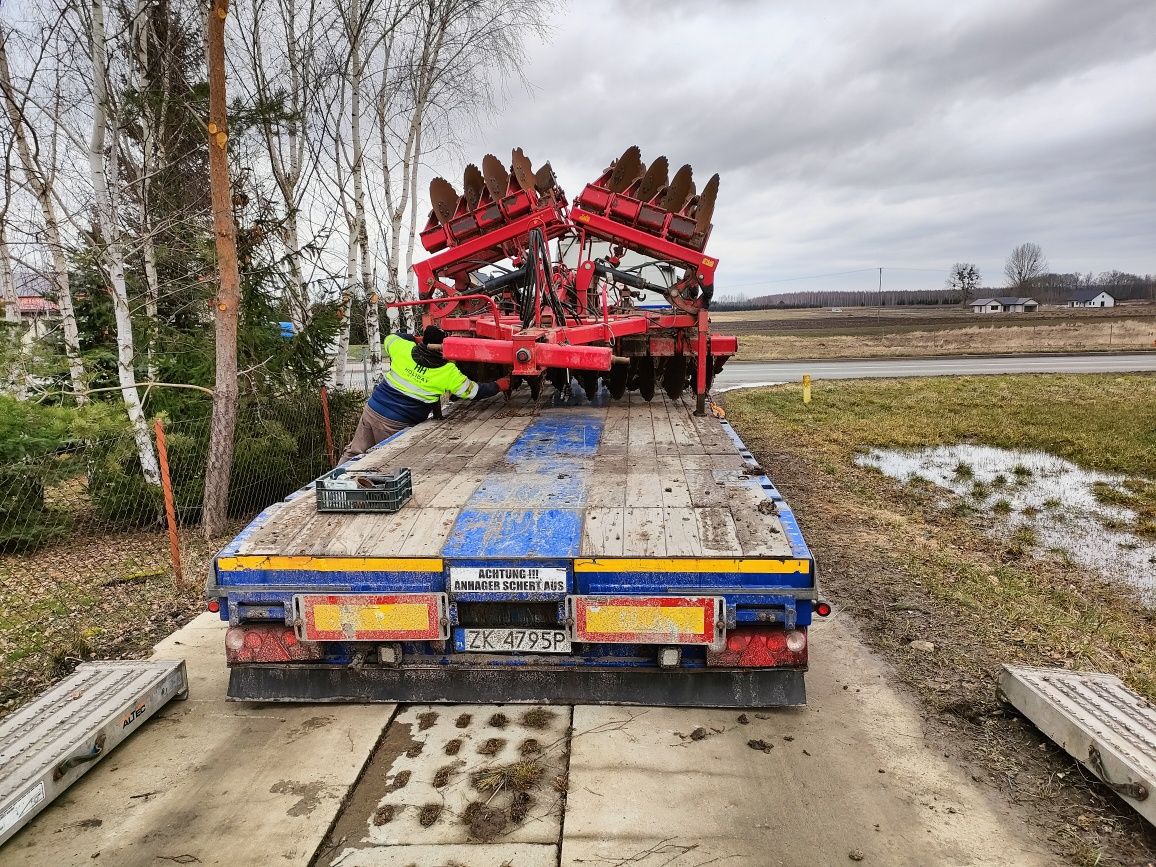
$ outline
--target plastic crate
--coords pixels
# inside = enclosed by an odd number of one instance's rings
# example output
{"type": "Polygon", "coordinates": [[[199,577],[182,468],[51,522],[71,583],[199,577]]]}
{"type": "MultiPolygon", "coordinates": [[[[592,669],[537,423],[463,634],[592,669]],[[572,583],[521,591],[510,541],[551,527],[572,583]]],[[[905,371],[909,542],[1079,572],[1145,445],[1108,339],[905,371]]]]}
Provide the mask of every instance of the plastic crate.
{"type": "Polygon", "coordinates": [[[400,468],[387,473],[356,472],[349,475],[372,481],[372,487],[347,487],[348,481],[338,482],[347,472],[345,468],[339,467],[316,480],[315,486],[316,506],[318,512],[379,512],[390,513],[399,511],[412,496],[412,477],[409,468],[400,468]]]}

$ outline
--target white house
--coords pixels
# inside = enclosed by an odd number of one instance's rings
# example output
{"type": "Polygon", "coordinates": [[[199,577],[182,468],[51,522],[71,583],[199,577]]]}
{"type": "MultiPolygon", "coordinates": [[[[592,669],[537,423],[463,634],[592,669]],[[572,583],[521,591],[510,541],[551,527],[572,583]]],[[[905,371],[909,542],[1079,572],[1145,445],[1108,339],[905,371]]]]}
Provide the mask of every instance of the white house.
{"type": "Polygon", "coordinates": [[[1038,311],[1038,303],[1030,298],[1008,297],[998,297],[994,298],[983,298],[974,300],[970,305],[973,313],[1029,313],[1038,311]]]}
{"type": "Polygon", "coordinates": [[[1073,292],[1066,305],[1071,308],[1110,308],[1115,306],[1115,298],[1106,291],[1093,289],[1077,290],[1073,292]]]}

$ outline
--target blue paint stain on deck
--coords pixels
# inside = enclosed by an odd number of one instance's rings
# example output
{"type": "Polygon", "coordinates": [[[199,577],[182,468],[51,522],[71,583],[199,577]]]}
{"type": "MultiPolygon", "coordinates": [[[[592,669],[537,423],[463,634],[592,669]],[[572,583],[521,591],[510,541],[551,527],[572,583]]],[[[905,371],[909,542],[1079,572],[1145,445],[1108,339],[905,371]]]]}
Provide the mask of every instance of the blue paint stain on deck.
{"type": "Polygon", "coordinates": [[[528,426],[507,451],[506,460],[490,472],[461,511],[442,550],[442,557],[453,558],[537,557],[574,557],[579,555],[583,528],[583,513],[591,471],[590,462],[597,450],[603,428],[602,416],[578,411],[538,418],[528,426]]]}

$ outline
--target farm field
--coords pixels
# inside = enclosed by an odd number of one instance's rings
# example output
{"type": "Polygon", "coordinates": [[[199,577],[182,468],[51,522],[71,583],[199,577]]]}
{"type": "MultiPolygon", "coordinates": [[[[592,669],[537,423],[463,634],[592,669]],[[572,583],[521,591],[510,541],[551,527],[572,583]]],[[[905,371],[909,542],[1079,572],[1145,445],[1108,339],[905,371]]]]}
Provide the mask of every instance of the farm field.
{"type": "Polygon", "coordinates": [[[740,339],[739,360],[815,359],[1052,352],[1129,351],[1156,349],[1156,304],[1127,304],[1107,310],[1073,310],[1049,306],[1034,314],[978,315],[957,307],[860,308],[791,310],[723,311],[712,313],[712,321],[719,332],[737,335],[740,339]]]}
{"type": "Polygon", "coordinates": [[[1147,580],[1156,570],[1156,380],[1151,375],[1029,375],[817,383],[812,404],[804,406],[797,384],[727,394],[727,416],[794,507],[821,567],[820,578],[836,609],[853,614],[870,645],[892,665],[899,680],[921,700],[931,731],[965,755],[975,777],[1024,807],[1074,864],[1147,863],[1156,851],[1156,834],[1104,787],[1087,783],[1077,764],[995,699],[994,677],[1001,663],[1012,662],[1113,672],[1149,698],[1156,695],[1156,612],[1147,580]],[[1081,543],[1089,536],[1112,542],[1102,561],[1081,543]],[[1139,563],[1122,575],[1111,575],[1111,565],[1135,554],[1139,563]],[[947,450],[946,471],[936,478],[933,462],[947,450]],[[1092,531],[1069,545],[1064,532],[1092,531]],[[991,469],[1005,455],[1008,469],[991,469]]]}

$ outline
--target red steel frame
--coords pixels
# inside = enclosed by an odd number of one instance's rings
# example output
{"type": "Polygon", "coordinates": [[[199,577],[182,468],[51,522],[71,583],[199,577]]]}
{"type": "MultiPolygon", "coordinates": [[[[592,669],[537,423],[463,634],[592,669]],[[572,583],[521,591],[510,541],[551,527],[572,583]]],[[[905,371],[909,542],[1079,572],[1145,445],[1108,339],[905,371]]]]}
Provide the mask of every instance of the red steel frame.
{"type": "MultiPolygon", "coordinates": [[[[537,376],[549,367],[607,372],[614,363],[628,363],[630,359],[615,355],[611,344],[625,336],[650,335],[644,345],[649,355],[661,357],[685,352],[697,358],[694,383],[700,413],[704,411],[709,368],[715,356],[730,357],[738,350],[735,336],[711,335],[705,298],[712,292],[718,259],[666,236],[674,220],[682,220],[679,229],[685,232],[694,222],[594,184],[587,187],[577,205],[569,208],[560,191],[541,196],[535,191],[516,189],[511,180],[511,193],[495,201],[485,196],[472,213],[460,201],[454,219],[443,227],[433,217],[422,235],[423,244],[437,252],[414,266],[420,300],[388,305],[424,307],[423,324],[435,323],[448,333],[441,350],[447,359],[510,366],[514,375],[537,376]],[[534,281],[550,281],[556,293],[566,298],[578,312],[577,321],[555,322],[553,310],[541,306],[542,291],[538,291],[532,326],[524,328],[520,316],[502,313],[493,297],[472,290],[470,272],[508,258],[520,265],[530,233],[537,228],[547,241],[567,236],[577,239],[581,256],[574,270],[556,263],[550,272],[540,267],[534,281]],[[606,278],[602,278],[601,296],[591,305],[590,290],[596,278],[595,263],[586,254],[590,240],[600,240],[682,268],[686,273],[679,285],[699,290],[694,297],[672,292],[673,313],[638,309],[610,310],[606,278]],[[644,207],[655,231],[642,229],[606,215],[635,219],[644,207]],[[455,243],[454,227],[460,223],[476,234],[455,243]],[[589,203],[603,213],[580,206],[589,203]],[[521,216],[500,221],[515,212],[521,216]]],[[[695,237],[702,246],[710,232],[695,237]]]]}

